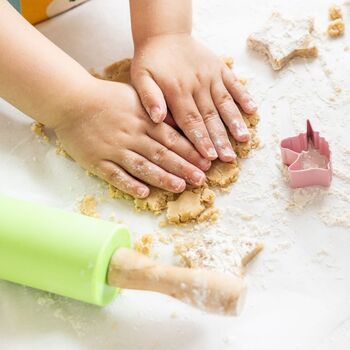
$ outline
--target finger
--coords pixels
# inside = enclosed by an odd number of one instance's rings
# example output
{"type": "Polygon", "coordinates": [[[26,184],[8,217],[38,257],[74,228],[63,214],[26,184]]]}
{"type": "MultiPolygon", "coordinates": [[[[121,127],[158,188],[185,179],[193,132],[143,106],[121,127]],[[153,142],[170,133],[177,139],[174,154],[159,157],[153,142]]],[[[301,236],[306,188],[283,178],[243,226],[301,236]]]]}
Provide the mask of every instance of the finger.
{"type": "Polygon", "coordinates": [[[144,73],[133,80],[133,84],[138,93],[143,106],[149,115],[153,122],[158,123],[162,122],[166,118],[167,112],[167,108],[165,100],[162,91],[150,75],[144,73]]]}
{"type": "Polygon", "coordinates": [[[126,151],[123,158],[120,162],[123,168],[129,172],[133,176],[153,186],[172,192],[179,193],[184,191],[186,186],[186,182],[182,179],[174,175],[167,172],[161,168],[157,165],[151,162],[144,157],[132,151],[126,151]]]}
{"type": "Polygon", "coordinates": [[[168,125],[164,123],[162,123],[148,131],[148,135],[153,139],[157,141],[183,158],[200,169],[204,171],[208,170],[210,168],[211,162],[201,156],[188,139],[183,136],[177,131],[168,125]]]}
{"type": "Polygon", "coordinates": [[[183,96],[175,93],[168,102],[169,107],[176,122],[187,137],[193,144],[202,156],[209,160],[213,160],[217,158],[217,154],[214,146],[210,138],[202,117],[197,108],[192,96],[190,95],[183,96]]]}
{"type": "Polygon", "coordinates": [[[236,159],[236,155],[229,140],[226,130],[222,122],[218,112],[213,102],[209,91],[203,90],[199,90],[194,96],[196,103],[205,123],[211,139],[213,142],[220,159],[225,162],[231,162],[236,159]]]}
{"type": "Polygon", "coordinates": [[[199,186],[203,184],[205,180],[205,174],[200,170],[196,167],[182,158],[178,155],[153,139],[148,137],[141,140],[140,141],[134,150],[134,151],[143,156],[153,163],[157,165],[168,172],[177,176],[183,179],[188,183],[192,185],[199,186]]]}
{"type": "Polygon", "coordinates": [[[250,134],[248,129],[238,108],[234,102],[231,96],[225,87],[222,81],[218,81],[213,84],[211,88],[211,93],[216,107],[219,112],[222,119],[227,127],[229,128],[230,132],[235,139],[240,142],[245,142],[249,140],[250,134]]]}
{"type": "Polygon", "coordinates": [[[239,103],[244,112],[248,114],[252,114],[256,112],[257,108],[256,104],[244,86],[237,78],[232,71],[225,67],[222,74],[224,85],[235,101],[239,103]]]}
{"type": "Polygon", "coordinates": [[[150,191],[148,187],[144,184],[138,181],[130,175],[118,165],[110,161],[104,160],[98,166],[94,171],[95,174],[109,183],[113,186],[119,189],[119,190],[137,198],[144,198],[148,196],[150,191]]]}

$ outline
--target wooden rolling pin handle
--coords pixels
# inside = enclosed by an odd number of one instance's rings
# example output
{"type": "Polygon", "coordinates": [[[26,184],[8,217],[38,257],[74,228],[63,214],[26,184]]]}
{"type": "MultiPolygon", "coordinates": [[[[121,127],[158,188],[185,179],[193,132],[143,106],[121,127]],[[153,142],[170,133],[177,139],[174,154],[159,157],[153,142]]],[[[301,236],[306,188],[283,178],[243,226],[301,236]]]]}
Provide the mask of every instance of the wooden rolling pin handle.
{"type": "Polygon", "coordinates": [[[208,311],[226,314],[238,314],[240,310],[245,290],[245,286],[241,277],[208,270],[184,268],[164,265],[157,262],[133,250],[124,248],[120,248],[113,255],[109,265],[108,280],[109,285],[122,288],[153,291],[163,293],[208,311]]]}

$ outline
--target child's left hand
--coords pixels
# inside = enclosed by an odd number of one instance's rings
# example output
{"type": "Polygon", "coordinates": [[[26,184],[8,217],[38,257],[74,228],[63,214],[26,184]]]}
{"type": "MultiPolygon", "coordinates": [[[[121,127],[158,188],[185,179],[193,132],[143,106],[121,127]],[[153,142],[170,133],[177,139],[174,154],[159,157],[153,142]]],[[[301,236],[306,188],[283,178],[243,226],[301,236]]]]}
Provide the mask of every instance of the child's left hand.
{"type": "Polygon", "coordinates": [[[135,48],[135,56],[132,63],[131,74],[132,82],[138,93],[145,108],[152,120],[158,123],[164,120],[168,107],[178,125],[197,149],[206,159],[213,160],[218,156],[222,161],[232,161],[236,157],[223,124],[225,124],[235,139],[243,142],[249,140],[249,132],[244,122],[241,114],[235,102],[236,101],[246,113],[254,113],[258,108],[244,87],[225,64],[209,50],[192,38],[188,33],[179,34],[167,34],[150,37],[135,48]]]}

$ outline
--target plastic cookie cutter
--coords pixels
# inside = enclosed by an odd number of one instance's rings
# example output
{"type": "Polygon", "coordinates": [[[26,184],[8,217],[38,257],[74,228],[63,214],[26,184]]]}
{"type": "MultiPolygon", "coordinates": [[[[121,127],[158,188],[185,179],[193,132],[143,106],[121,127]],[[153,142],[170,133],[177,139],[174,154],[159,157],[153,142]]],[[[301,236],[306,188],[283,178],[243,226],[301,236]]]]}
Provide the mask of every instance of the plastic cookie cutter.
{"type": "Polygon", "coordinates": [[[282,140],[280,145],[283,163],[288,166],[289,180],[290,187],[295,188],[300,188],[309,186],[318,185],[327,187],[331,185],[332,176],[331,153],[329,144],[325,138],[320,136],[319,132],[314,131],[309,120],[307,120],[307,132],[296,136],[287,138],[282,140]]]}

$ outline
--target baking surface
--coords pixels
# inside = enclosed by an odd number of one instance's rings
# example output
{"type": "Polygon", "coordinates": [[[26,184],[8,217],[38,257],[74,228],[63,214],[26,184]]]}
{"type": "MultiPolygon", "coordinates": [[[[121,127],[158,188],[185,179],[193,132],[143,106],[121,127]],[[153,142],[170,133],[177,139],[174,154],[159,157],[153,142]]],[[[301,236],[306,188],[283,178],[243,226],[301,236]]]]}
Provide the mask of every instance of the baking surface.
{"type": "MultiPolygon", "coordinates": [[[[242,315],[236,318],[205,314],[164,296],[148,293],[125,291],[109,307],[102,309],[5,282],[0,282],[0,349],[153,349],[199,350],[224,349],[344,350],[350,347],[350,157],[350,41],[348,32],[342,39],[329,39],[323,34],[326,30],[329,0],[292,1],[270,0],[202,1],[195,1],[194,34],[219,54],[234,55],[237,75],[248,78],[248,86],[258,102],[261,119],[258,129],[264,148],[252,153],[249,159],[243,162],[241,175],[230,194],[219,194],[216,203],[221,211],[220,226],[236,235],[258,238],[265,244],[265,249],[247,270],[248,296],[242,315]],[[249,33],[258,29],[274,9],[288,15],[315,17],[316,41],[320,56],[314,60],[296,59],[279,72],[275,73],[261,56],[248,50],[245,41],[249,33]],[[328,138],[333,153],[334,179],[330,189],[291,190],[286,186],[280,159],[278,143],[281,138],[305,131],[306,118],[310,118],[315,129],[328,138]],[[247,214],[253,215],[247,222],[247,214]]],[[[0,191],[5,194],[75,211],[79,200],[87,193],[102,198],[98,210],[105,219],[113,213],[131,227],[135,238],[142,234],[158,231],[160,219],[146,213],[136,214],[130,204],[109,199],[105,188],[95,179],[87,176],[79,166],[64,157],[56,155],[54,147],[38,139],[30,130],[30,119],[0,100],[0,191]]],[[[39,25],[41,31],[87,68],[100,68],[116,60],[132,56],[132,49],[127,1],[93,0],[74,10],[39,25]]],[[[343,5],[347,32],[350,28],[350,6],[343,5]]],[[[167,251],[162,248],[158,253],[166,259],[167,251]]]]}

